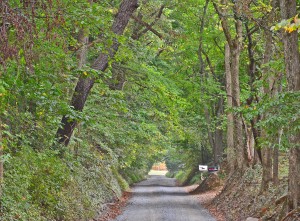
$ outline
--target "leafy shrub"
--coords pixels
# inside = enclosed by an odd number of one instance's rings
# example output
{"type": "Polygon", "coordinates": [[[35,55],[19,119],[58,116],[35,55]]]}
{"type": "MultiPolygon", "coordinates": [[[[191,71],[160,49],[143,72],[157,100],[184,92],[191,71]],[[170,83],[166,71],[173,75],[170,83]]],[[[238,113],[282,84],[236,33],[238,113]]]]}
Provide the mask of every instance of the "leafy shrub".
{"type": "Polygon", "coordinates": [[[44,217],[54,219],[59,209],[57,206],[59,201],[61,189],[67,184],[67,181],[70,177],[70,172],[64,163],[57,157],[57,153],[53,151],[36,152],[27,147],[23,147],[16,156],[12,157],[9,162],[6,163],[5,174],[3,189],[3,195],[1,203],[4,215],[3,220],[48,220],[44,217]]]}
{"type": "Polygon", "coordinates": [[[190,180],[190,184],[199,184],[201,181],[201,176],[202,178],[201,173],[197,173],[197,174],[193,176],[194,177],[190,180]]]}
{"type": "Polygon", "coordinates": [[[96,217],[104,208],[105,203],[109,202],[121,195],[121,189],[128,189],[128,184],[116,171],[112,170],[100,160],[96,153],[84,148],[81,149],[80,156],[76,158],[72,155],[66,154],[65,158],[59,158],[57,152],[52,150],[48,150],[37,152],[28,147],[23,147],[15,156],[11,157],[10,161],[5,163],[5,176],[3,188],[3,196],[1,201],[2,211],[2,220],[42,221],[51,220],[88,220],[96,217]]]}

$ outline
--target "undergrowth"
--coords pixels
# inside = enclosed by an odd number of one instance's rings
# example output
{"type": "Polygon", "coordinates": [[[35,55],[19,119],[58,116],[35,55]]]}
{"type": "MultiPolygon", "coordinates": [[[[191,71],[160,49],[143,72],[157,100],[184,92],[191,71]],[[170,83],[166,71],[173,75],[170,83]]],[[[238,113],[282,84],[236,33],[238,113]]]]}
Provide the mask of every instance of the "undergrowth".
{"type": "Polygon", "coordinates": [[[98,152],[91,151],[87,148],[82,148],[77,155],[67,152],[63,158],[57,157],[59,152],[52,150],[36,151],[29,147],[24,146],[5,163],[5,173],[1,203],[1,220],[6,221],[28,221],[73,220],[89,220],[99,216],[104,209],[106,209],[106,204],[111,202],[122,195],[122,190],[127,190],[130,183],[141,181],[143,171],[131,171],[127,169],[125,178],[120,174],[117,165],[110,165],[100,158],[98,152]]]}
{"type": "Polygon", "coordinates": [[[278,203],[277,202],[278,199],[287,193],[287,180],[283,178],[278,186],[270,185],[269,189],[265,192],[261,192],[261,185],[262,167],[259,165],[257,165],[253,168],[248,168],[243,175],[236,174],[229,178],[226,183],[223,190],[213,201],[212,206],[223,212],[225,214],[226,220],[243,220],[249,217],[254,217],[261,218],[261,220],[281,220],[283,215],[283,208],[284,206],[282,202],[278,203]]]}

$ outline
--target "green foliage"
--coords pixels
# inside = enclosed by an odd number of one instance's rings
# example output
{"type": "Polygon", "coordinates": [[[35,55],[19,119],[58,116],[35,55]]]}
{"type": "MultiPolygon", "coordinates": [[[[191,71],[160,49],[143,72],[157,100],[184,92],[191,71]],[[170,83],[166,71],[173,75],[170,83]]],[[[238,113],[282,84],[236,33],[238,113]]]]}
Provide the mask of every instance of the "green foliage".
{"type": "Polygon", "coordinates": [[[177,172],[175,176],[175,177],[180,183],[184,182],[185,176],[185,172],[182,170],[181,170],[177,172]]]}
{"type": "Polygon", "coordinates": [[[46,217],[54,217],[54,214],[58,212],[59,208],[57,206],[62,188],[67,184],[67,180],[70,179],[70,172],[66,165],[57,158],[57,153],[51,151],[47,151],[40,153],[36,153],[29,148],[23,147],[18,153],[18,154],[11,158],[7,164],[5,178],[3,186],[3,190],[2,207],[4,215],[4,220],[46,220],[46,217]],[[45,218],[39,216],[45,213],[45,218]]]}
{"type": "MultiPolygon", "coordinates": [[[[120,1],[96,1],[92,3],[83,0],[38,2],[30,11],[25,2],[9,1],[10,8],[16,8],[26,21],[21,20],[18,27],[13,23],[7,28],[6,42],[12,52],[0,51],[0,118],[4,149],[3,161],[5,166],[1,215],[4,220],[88,220],[96,217],[105,203],[121,196],[121,190],[128,190],[128,185],[143,180],[154,162],[165,161],[169,171],[168,176],[175,176],[182,183],[189,179],[195,165],[211,163],[213,156],[213,148],[207,134],[226,129],[226,112],[240,113],[247,124],[263,115],[268,116],[256,126],[267,131],[270,139],[260,142],[274,143],[272,139],[277,136],[279,127],[285,131],[279,148],[283,149],[289,147],[287,136],[299,132],[299,93],[285,92],[286,78],[277,75],[283,71],[283,57],[281,53],[276,54],[268,64],[261,65],[264,43],[252,20],[242,18],[245,25],[253,26],[254,57],[257,69],[254,78],[249,76],[249,57],[246,49],[249,39],[245,39],[241,55],[240,76],[242,106],[233,110],[226,108],[224,49],[226,41],[219,19],[212,4],[208,4],[206,15],[202,20],[204,1],[142,1],[137,13],[143,15],[142,19],[161,34],[161,38],[137,23],[131,21],[123,37],[112,34],[111,27],[120,1]],[[75,111],[69,104],[78,77],[95,77],[95,84],[82,112],[75,111]],[[63,115],[78,122],[69,145],[64,151],[63,157],[53,150],[55,135],[63,115]],[[99,54],[108,50],[115,38],[120,42],[116,60],[110,60],[108,70],[104,73],[99,73],[90,67],[99,54]],[[268,76],[279,77],[284,91],[273,96],[262,95],[261,88],[268,84],[268,76]],[[89,36],[87,48],[87,62],[78,69],[78,53],[84,46],[77,38],[82,34],[89,36]],[[164,5],[160,18],[155,16],[164,5]],[[203,34],[198,31],[203,20],[203,34]],[[199,43],[204,51],[200,53],[199,43]],[[266,67],[269,71],[265,77],[266,67]]],[[[248,8],[256,19],[271,11],[270,5],[260,1],[248,8]]],[[[288,32],[298,30],[299,18],[278,23],[273,30],[283,28],[288,32]]],[[[230,30],[234,28],[233,15],[229,12],[230,30]]],[[[191,179],[192,183],[199,181],[200,177],[198,173],[191,179]]]]}
{"type": "Polygon", "coordinates": [[[198,173],[194,176],[193,177],[190,181],[190,184],[201,184],[199,183],[203,180],[202,179],[201,173],[198,173]]]}
{"type": "Polygon", "coordinates": [[[89,219],[95,217],[98,212],[104,203],[113,199],[121,196],[121,189],[127,189],[128,185],[116,170],[112,170],[100,160],[96,154],[85,148],[80,151],[80,157],[75,158],[71,155],[64,160],[57,157],[57,152],[47,150],[39,153],[34,151],[30,148],[23,148],[20,152],[9,160],[6,167],[5,181],[3,187],[2,210],[4,220],[68,220],[89,219]]]}
{"type": "Polygon", "coordinates": [[[195,170],[193,168],[189,167],[178,171],[175,176],[175,177],[180,185],[194,184],[195,183],[200,181],[201,179],[201,175],[198,171],[198,173],[195,173],[195,170]]]}

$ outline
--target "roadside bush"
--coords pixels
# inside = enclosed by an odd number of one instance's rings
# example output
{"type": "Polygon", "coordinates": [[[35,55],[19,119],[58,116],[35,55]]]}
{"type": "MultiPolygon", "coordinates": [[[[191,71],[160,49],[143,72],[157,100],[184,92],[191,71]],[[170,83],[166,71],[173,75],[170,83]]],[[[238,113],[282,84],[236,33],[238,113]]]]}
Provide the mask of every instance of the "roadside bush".
{"type": "Polygon", "coordinates": [[[104,164],[95,152],[89,151],[83,147],[77,157],[67,153],[65,158],[59,158],[56,151],[48,150],[37,152],[28,147],[23,147],[18,153],[11,157],[9,161],[5,163],[5,175],[3,187],[3,196],[1,200],[1,220],[35,221],[64,220],[88,220],[97,217],[105,208],[105,204],[121,196],[122,190],[128,188],[128,185],[118,172],[110,169],[110,167],[104,164]]]}
{"type": "Polygon", "coordinates": [[[169,178],[174,178],[175,174],[175,173],[168,171],[165,176],[169,178]]]}
{"type": "Polygon", "coordinates": [[[175,177],[180,183],[184,181],[185,173],[183,170],[181,170],[177,172],[175,176],[175,177]]]}
{"type": "Polygon", "coordinates": [[[45,220],[54,219],[59,212],[58,204],[62,188],[65,186],[70,178],[70,172],[66,165],[57,157],[57,153],[53,151],[36,152],[27,147],[23,147],[20,151],[5,164],[5,174],[3,188],[3,196],[1,202],[2,213],[5,215],[1,218],[4,220],[45,220]]]}
{"type": "Polygon", "coordinates": [[[197,174],[193,176],[194,177],[190,180],[189,184],[200,184],[202,175],[200,174],[202,173],[197,173],[197,174]]]}

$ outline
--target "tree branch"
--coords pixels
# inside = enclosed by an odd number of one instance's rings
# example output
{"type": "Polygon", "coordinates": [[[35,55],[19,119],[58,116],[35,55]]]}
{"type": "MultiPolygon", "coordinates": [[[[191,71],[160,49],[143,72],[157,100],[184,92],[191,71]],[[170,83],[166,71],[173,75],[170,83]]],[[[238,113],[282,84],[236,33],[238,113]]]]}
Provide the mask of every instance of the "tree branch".
{"type": "MultiPolygon", "coordinates": [[[[150,22],[150,26],[153,27],[153,26],[160,18],[163,12],[163,10],[165,7],[165,5],[162,5],[160,8],[160,9],[155,19],[151,24],[150,22]]],[[[137,32],[136,39],[137,39],[148,31],[148,28],[145,28],[145,29],[138,33],[137,32]]]]}
{"type": "Polygon", "coordinates": [[[148,31],[149,30],[150,31],[161,39],[163,39],[163,37],[159,32],[152,28],[152,26],[138,18],[133,15],[130,17],[140,24],[146,27],[148,31]]]}

